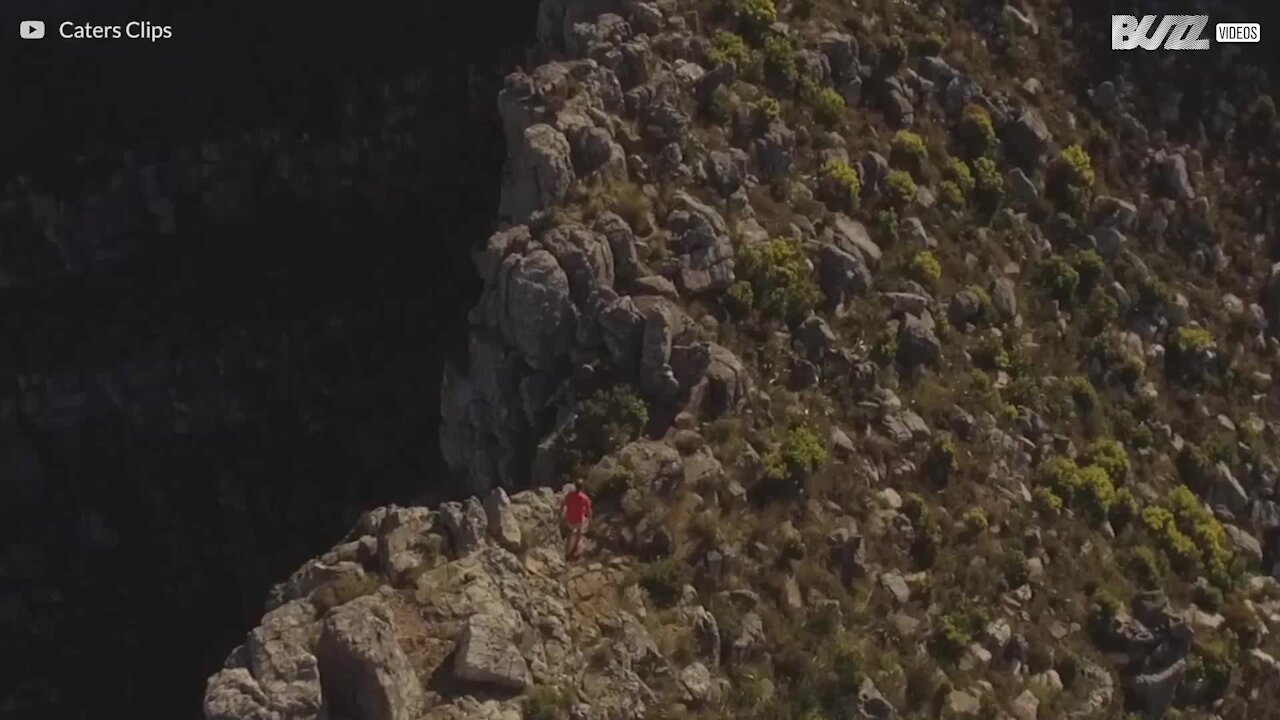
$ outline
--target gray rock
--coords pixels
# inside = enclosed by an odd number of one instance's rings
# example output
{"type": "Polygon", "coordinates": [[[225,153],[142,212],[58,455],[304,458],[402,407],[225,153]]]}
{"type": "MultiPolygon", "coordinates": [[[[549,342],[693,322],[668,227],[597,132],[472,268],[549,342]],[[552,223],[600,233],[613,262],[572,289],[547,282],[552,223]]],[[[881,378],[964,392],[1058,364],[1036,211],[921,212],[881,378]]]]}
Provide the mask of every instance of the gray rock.
{"type": "Polygon", "coordinates": [[[1260,564],[1263,559],[1263,551],[1262,546],[1258,539],[1246,531],[1232,524],[1224,523],[1223,528],[1227,536],[1240,554],[1255,564],[1260,564]]]}
{"type": "Polygon", "coordinates": [[[1133,203],[1121,198],[1109,196],[1099,196],[1095,202],[1095,206],[1101,215],[1100,220],[1103,224],[1124,231],[1130,231],[1136,226],[1138,215],[1137,207],[1133,203]]]}
{"type": "Polygon", "coordinates": [[[1039,191],[1033,180],[1020,168],[1015,168],[1006,175],[1006,184],[1009,190],[1009,198],[1013,207],[1023,209],[1031,207],[1039,197],[1039,191]]]}
{"type": "Polygon", "coordinates": [[[862,185],[863,192],[878,192],[884,179],[890,170],[889,162],[885,157],[875,152],[868,152],[859,164],[858,170],[862,185]]]}
{"type": "Polygon", "coordinates": [[[271,708],[269,698],[246,668],[231,668],[221,670],[208,679],[203,704],[204,720],[284,720],[281,713],[271,708]]]}
{"type": "Polygon", "coordinates": [[[775,122],[769,126],[763,135],[753,141],[751,147],[753,157],[759,169],[760,176],[769,180],[780,179],[790,174],[794,156],[796,140],[795,133],[779,122],[775,122]]]}
{"type": "Polygon", "coordinates": [[[1154,717],[1160,716],[1170,704],[1186,670],[1186,659],[1181,659],[1159,672],[1139,675],[1133,678],[1131,686],[1134,695],[1145,712],[1154,717]]]}
{"type": "Polygon", "coordinates": [[[1118,107],[1119,99],[1115,84],[1111,81],[1105,81],[1089,92],[1090,96],[1095,107],[1101,110],[1112,110],[1118,107]]]}
{"type": "Polygon", "coordinates": [[[1012,279],[1005,277],[994,280],[991,291],[992,305],[996,312],[1005,320],[1011,320],[1017,316],[1018,312],[1016,285],[1012,279]]]}
{"type": "Polygon", "coordinates": [[[872,268],[876,267],[879,263],[883,254],[881,249],[872,239],[865,226],[861,223],[841,213],[834,213],[832,223],[832,227],[836,245],[846,252],[857,254],[872,268]]]}
{"type": "Polygon", "coordinates": [[[871,271],[860,255],[851,253],[831,245],[825,245],[818,249],[818,273],[819,285],[830,302],[837,305],[842,303],[856,295],[867,291],[872,286],[873,278],[871,271]]]}
{"type": "Polygon", "coordinates": [[[1006,141],[1011,151],[1022,161],[1028,163],[1036,163],[1047,149],[1053,138],[1046,124],[1035,110],[1028,109],[1006,127],[1004,133],[1006,141]]]}
{"type": "Polygon", "coordinates": [[[675,209],[668,216],[667,223],[672,235],[671,245],[681,264],[678,280],[683,292],[698,293],[713,289],[725,289],[734,282],[734,250],[725,222],[717,211],[686,193],[677,191],[672,202],[675,209]]]}
{"type": "Polygon", "coordinates": [[[969,323],[975,322],[981,318],[984,308],[981,298],[972,290],[966,289],[957,292],[953,295],[948,308],[948,316],[953,325],[962,327],[969,323]]]}
{"type": "Polygon", "coordinates": [[[941,344],[930,325],[916,315],[909,314],[904,318],[899,331],[897,356],[900,361],[910,367],[935,363],[941,358],[941,344]]]}
{"type": "Polygon", "coordinates": [[[630,282],[637,277],[640,265],[633,231],[624,219],[612,212],[605,212],[594,222],[593,229],[605,238],[611,250],[615,275],[621,282],[630,282]]]}
{"type": "Polygon", "coordinates": [[[707,667],[702,662],[694,662],[685,667],[679,674],[679,680],[686,697],[697,705],[705,705],[719,701],[719,688],[707,667]]]}
{"type": "Polygon", "coordinates": [[[900,230],[900,234],[907,246],[922,249],[932,249],[938,246],[937,241],[931,237],[924,227],[923,222],[917,217],[910,217],[903,220],[900,230]]]}
{"type": "Polygon", "coordinates": [[[511,500],[502,488],[496,488],[489,493],[484,502],[489,536],[509,550],[516,551],[522,546],[522,535],[519,523],[512,508],[511,500]]]}
{"type": "Polygon", "coordinates": [[[520,144],[515,146],[509,158],[504,176],[499,215],[513,223],[524,223],[537,213],[544,212],[564,200],[575,178],[570,145],[566,137],[551,125],[535,124],[526,129],[521,136],[520,144]]]}
{"type": "Polygon", "coordinates": [[[1120,253],[1127,241],[1124,235],[1119,231],[1111,227],[1103,226],[1094,230],[1092,237],[1094,246],[1101,256],[1108,259],[1113,259],[1120,253]]]}
{"type": "Polygon", "coordinates": [[[474,614],[468,619],[458,643],[455,658],[454,672],[456,677],[461,680],[517,690],[524,690],[531,682],[528,666],[513,641],[511,628],[501,619],[491,614],[474,614]]]}
{"type": "Polygon", "coordinates": [[[837,340],[829,325],[819,316],[811,315],[796,329],[796,337],[806,349],[807,356],[814,362],[819,362],[835,345],[837,340]]]}
{"type": "Polygon", "coordinates": [[[881,575],[880,580],[881,584],[888,590],[898,603],[905,604],[909,602],[911,597],[911,592],[909,587],[901,574],[894,572],[889,572],[881,575]]]}
{"type": "Polygon", "coordinates": [[[735,152],[713,151],[707,155],[704,165],[704,169],[709,180],[714,188],[722,195],[726,197],[730,196],[742,186],[746,175],[746,157],[735,152]]]}
{"type": "Polygon", "coordinates": [[[316,653],[325,687],[325,695],[332,703],[331,712],[338,716],[359,717],[368,720],[415,720],[425,701],[418,678],[397,640],[391,612],[378,596],[366,596],[331,611],[324,621],[316,653]]]}
{"type": "Polygon", "coordinates": [[[508,257],[500,273],[498,293],[492,298],[499,311],[498,324],[506,338],[535,369],[549,368],[568,352],[577,320],[577,314],[570,296],[569,279],[553,255],[545,250],[536,250],[526,255],[508,257]]]}
{"type": "Polygon", "coordinates": [[[1215,466],[1212,476],[1212,486],[1209,493],[1209,501],[1211,505],[1221,505],[1237,515],[1243,513],[1250,501],[1247,493],[1226,464],[1219,462],[1215,466]]]}
{"type": "Polygon", "coordinates": [[[1163,191],[1170,197],[1179,200],[1188,201],[1196,199],[1196,194],[1189,177],[1185,158],[1180,154],[1174,153],[1157,158],[1160,179],[1163,191]]]}

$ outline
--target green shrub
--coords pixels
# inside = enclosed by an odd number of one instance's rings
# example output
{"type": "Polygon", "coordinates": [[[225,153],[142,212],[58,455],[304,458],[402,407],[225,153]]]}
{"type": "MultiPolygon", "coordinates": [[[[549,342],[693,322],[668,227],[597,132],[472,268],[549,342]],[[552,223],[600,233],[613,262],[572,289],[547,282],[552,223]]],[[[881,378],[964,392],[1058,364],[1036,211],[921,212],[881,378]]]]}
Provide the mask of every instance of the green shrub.
{"type": "Polygon", "coordinates": [[[1129,553],[1127,567],[1143,589],[1159,589],[1162,584],[1163,574],[1160,560],[1156,553],[1149,546],[1138,546],[1129,553]]]}
{"type": "Polygon", "coordinates": [[[1124,447],[1118,442],[1110,438],[1101,438],[1091,443],[1086,449],[1083,456],[1083,464],[1096,466],[1104,470],[1114,483],[1121,484],[1126,480],[1130,469],[1130,460],[1124,447]]]}
{"type": "Polygon", "coordinates": [[[941,277],[942,272],[940,263],[930,250],[920,250],[914,254],[907,269],[909,277],[927,287],[933,286],[941,277]]]}
{"type": "Polygon", "coordinates": [[[1038,473],[1041,482],[1066,503],[1082,511],[1093,521],[1099,523],[1106,519],[1116,497],[1116,490],[1113,482],[1105,470],[1092,465],[1081,468],[1071,458],[1055,456],[1045,461],[1040,467],[1038,473]]]}
{"type": "Polygon", "coordinates": [[[1066,305],[1070,305],[1073,301],[1080,283],[1080,275],[1070,262],[1061,256],[1055,254],[1046,263],[1042,272],[1042,281],[1054,299],[1066,305]]]}
{"type": "Polygon", "coordinates": [[[803,479],[817,471],[827,460],[827,447],[813,430],[805,426],[797,426],[788,430],[779,447],[768,455],[765,459],[766,474],[773,479],[803,479]]]}
{"type": "Polygon", "coordinates": [[[1003,554],[1002,565],[1004,580],[1008,589],[1015,589],[1027,584],[1030,580],[1030,566],[1024,553],[1017,549],[1009,549],[1003,554]]]}
{"type": "MultiPolygon", "coordinates": [[[[807,260],[798,242],[788,239],[778,238],[768,242],[744,246],[738,252],[736,267],[738,277],[750,285],[751,292],[749,296],[752,306],[770,318],[782,321],[795,321],[807,316],[820,298],[820,291],[811,276],[807,260]]],[[[746,299],[745,290],[740,290],[736,301],[746,299]]]]}
{"type": "Polygon", "coordinates": [[[1115,493],[1114,499],[1109,512],[1109,520],[1115,532],[1120,532],[1130,525],[1137,517],[1139,512],[1139,506],[1136,496],[1127,488],[1118,488],[1115,493]]]}
{"type": "Polygon", "coordinates": [[[1061,209],[1077,213],[1088,207],[1095,181],[1095,175],[1089,155],[1080,145],[1071,145],[1063,150],[1057,159],[1050,165],[1047,178],[1047,194],[1061,209]]]}
{"type": "Polygon", "coordinates": [[[1063,504],[1062,498],[1047,487],[1040,486],[1035,488],[1032,493],[1034,506],[1042,513],[1053,516],[1058,515],[1061,511],[1063,504]]]}
{"type": "Polygon", "coordinates": [[[1005,346],[1003,337],[997,330],[989,329],[978,336],[977,344],[973,351],[973,360],[977,366],[989,370],[1001,370],[1008,371],[1011,367],[1012,363],[1005,346]]]}
{"type": "Polygon", "coordinates": [[[1214,340],[1208,330],[1198,327],[1184,326],[1177,329],[1174,334],[1172,346],[1176,353],[1186,355],[1206,351],[1214,346],[1214,340]]]}
{"type": "Polygon", "coordinates": [[[1099,400],[1096,390],[1087,377],[1081,376],[1070,376],[1064,379],[1064,385],[1067,392],[1070,396],[1078,412],[1082,415],[1090,415],[1099,407],[1099,400]]]}
{"type": "Polygon", "coordinates": [[[1003,197],[1005,189],[1004,179],[994,161],[985,157],[980,157],[973,162],[973,172],[975,179],[975,190],[980,201],[987,207],[994,207],[998,205],[1003,197]]]}
{"type": "Polygon", "coordinates": [[[915,181],[909,173],[901,170],[891,170],[885,178],[885,194],[891,208],[904,208],[913,202],[917,193],[917,187],[915,181]]]}
{"type": "Polygon", "coordinates": [[[899,238],[899,221],[897,213],[892,207],[880,210],[876,215],[875,220],[875,229],[878,237],[883,239],[883,244],[891,245],[896,243],[899,238]]]}
{"type": "Polygon", "coordinates": [[[795,50],[790,39],[784,36],[776,34],[770,34],[765,38],[763,48],[763,61],[765,71],[771,79],[782,83],[787,87],[793,86],[798,78],[798,71],[795,58],[795,50]]]}
{"type": "Polygon", "coordinates": [[[717,66],[729,62],[733,62],[741,76],[749,80],[759,78],[762,68],[762,58],[760,54],[749,46],[745,40],[738,34],[726,31],[718,31],[713,39],[712,47],[707,54],[710,61],[717,66]]]}
{"type": "Polygon", "coordinates": [[[967,163],[957,158],[950,158],[943,167],[943,178],[956,184],[966,195],[975,189],[975,182],[972,171],[967,163]]]}
{"type": "Polygon", "coordinates": [[[677,602],[684,584],[683,563],[672,557],[644,564],[640,570],[639,584],[660,607],[671,607],[677,602]]]}
{"type": "Polygon", "coordinates": [[[986,532],[989,527],[989,521],[985,512],[981,508],[975,507],[966,511],[962,517],[962,522],[967,533],[972,536],[980,535],[986,532]]]}
{"type": "Polygon", "coordinates": [[[836,126],[843,120],[846,104],[844,97],[831,87],[821,87],[811,83],[804,83],[803,99],[813,110],[815,120],[821,124],[830,128],[836,126]]]}
{"type": "Polygon", "coordinates": [[[745,31],[758,35],[768,30],[771,25],[777,21],[777,11],[774,0],[736,0],[738,18],[745,31]]]}
{"type": "Polygon", "coordinates": [[[639,436],[648,422],[648,409],[643,400],[628,385],[617,385],[606,390],[599,390],[587,400],[578,427],[579,436],[588,439],[601,454],[611,452],[639,436]]]}
{"type": "Polygon", "coordinates": [[[1196,444],[1187,441],[1179,452],[1175,464],[1182,482],[1190,488],[1201,489],[1205,488],[1212,463],[1208,455],[1196,444]]]}
{"type": "Polygon", "coordinates": [[[943,206],[953,209],[960,209],[964,207],[965,203],[965,194],[957,184],[950,180],[944,180],[938,184],[938,197],[943,206]]]}
{"type": "Polygon", "coordinates": [[[762,130],[766,128],[781,117],[781,106],[778,100],[772,97],[766,96],[757,101],[752,108],[752,113],[756,127],[762,130]]]}
{"type": "Polygon", "coordinates": [[[825,199],[836,210],[851,211],[857,207],[861,191],[861,185],[859,176],[856,170],[847,163],[837,160],[830,160],[822,168],[819,180],[819,189],[825,199]]]}
{"type": "Polygon", "coordinates": [[[905,130],[899,130],[894,136],[891,142],[890,160],[893,165],[906,170],[911,173],[913,177],[918,179],[928,160],[928,150],[921,136],[916,133],[905,130]]]}
{"type": "Polygon", "coordinates": [[[970,104],[963,109],[960,122],[957,131],[961,139],[971,156],[980,156],[990,151],[994,146],[996,138],[995,130],[989,113],[981,106],[974,104],[970,104]]]}
{"type": "Polygon", "coordinates": [[[1079,292],[1086,295],[1097,287],[1106,270],[1106,264],[1102,257],[1094,250],[1088,249],[1073,254],[1070,263],[1079,276],[1079,292]]]}
{"type": "Polygon", "coordinates": [[[964,618],[949,613],[941,616],[931,636],[930,644],[934,652],[943,659],[951,661],[957,660],[967,649],[971,640],[971,636],[964,618]]]}

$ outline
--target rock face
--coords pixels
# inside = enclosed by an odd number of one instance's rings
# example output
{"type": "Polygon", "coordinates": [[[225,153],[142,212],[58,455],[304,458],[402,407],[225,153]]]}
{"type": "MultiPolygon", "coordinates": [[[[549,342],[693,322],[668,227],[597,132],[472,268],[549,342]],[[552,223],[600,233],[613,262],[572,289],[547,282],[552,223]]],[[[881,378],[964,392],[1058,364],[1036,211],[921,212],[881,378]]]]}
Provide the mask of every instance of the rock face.
{"type": "Polygon", "coordinates": [[[516,690],[523,690],[530,682],[528,667],[512,641],[510,630],[497,616],[483,614],[470,616],[458,645],[455,661],[455,675],[462,680],[495,685],[516,690]]]}
{"type": "Polygon", "coordinates": [[[412,720],[422,708],[423,694],[419,680],[399,644],[390,610],[377,596],[366,596],[335,609],[324,620],[317,647],[324,690],[332,713],[371,720],[412,720]]]}
{"type": "MultiPolygon", "coordinates": [[[[533,685],[577,685],[579,699],[602,717],[640,719],[655,699],[650,685],[672,672],[643,624],[628,611],[620,590],[631,569],[625,560],[577,567],[565,564],[557,517],[561,496],[543,488],[489,501],[489,513],[477,499],[436,509],[387,507],[366,512],[345,540],[333,552],[353,544],[379,547],[436,548],[420,555],[413,573],[392,580],[401,553],[365,555],[366,573],[382,582],[334,588],[336,581],[307,590],[297,585],[283,585],[280,606],[266,615],[207,685],[203,709],[208,720],[273,720],[327,718],[358,720],[414,720],[425,718],[519,717],[519,700],[512,695],[533,685]],[[424,690],[423,679],[443,677],[462,684],[468,694],[443,696],[424,690]],[[520,532],[519,556],[509,550],[511,534],[520,532]],[[489,694],[505,699],[478,701],[472,696],[489,694]]],[[[655,487],[680,470],[679,457],[670,447],[656,444],[650,449],[637,446],[636,469],[655,487]]],[[[713,616],[678,626],[715,663],[720,649],[713,616]]],[[[697,673],[689,676],[700,697],[719,690],[715,681],[699,685],[697,673]]]]}

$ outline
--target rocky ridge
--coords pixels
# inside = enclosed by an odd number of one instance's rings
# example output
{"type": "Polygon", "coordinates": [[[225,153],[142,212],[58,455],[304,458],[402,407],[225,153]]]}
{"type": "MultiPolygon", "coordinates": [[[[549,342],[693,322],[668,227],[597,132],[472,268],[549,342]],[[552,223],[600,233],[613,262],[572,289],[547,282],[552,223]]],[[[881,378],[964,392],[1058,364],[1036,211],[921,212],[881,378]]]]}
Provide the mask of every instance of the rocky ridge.
{"type": "Polygon", "coordinates": [[[485,292],[473,312],[468,362],[445,377],[441,447],[478,499],[440,507],[372,510],[344,542],[281,586],[258,633],[302,626],[298,640],[266,640],[270,649],[294,648],[283,673],[254,659],[254,636],[209,683],[207,717],[649,717],[1096,717],[1260,717],[1274,697],[1277,531],[1273,378],[1277,272],[1256,261],[1275,225],[1260,156],[1234,166],[1239,133],[1274,138],[1276,113],[1244,61],[1228,96],[1190,122],[1168,84],[1140,91],[1141,65],[1073,97],[1059,86],[1078,79],[1075,12],[1034,3],[988,11],[945,4],[932,19],[919,10],[745,0],[735,3],[543,1],[535,68],[510,75],[498,102],[509,144],[499,229],[474,254],[485,292]],[[602,510],[586,565],[565,565],[555,528],[556,487],[570,474],[583,476],[602,510]],[[1232,168],[1254,178],[1238,202],[1221,189],[1232,168]],[[1010,60],[1041,70],[1045,79],[1009,70],[1010,60]],[[948,40],[938,29],[954,21],[965,29],[948,40]]]}

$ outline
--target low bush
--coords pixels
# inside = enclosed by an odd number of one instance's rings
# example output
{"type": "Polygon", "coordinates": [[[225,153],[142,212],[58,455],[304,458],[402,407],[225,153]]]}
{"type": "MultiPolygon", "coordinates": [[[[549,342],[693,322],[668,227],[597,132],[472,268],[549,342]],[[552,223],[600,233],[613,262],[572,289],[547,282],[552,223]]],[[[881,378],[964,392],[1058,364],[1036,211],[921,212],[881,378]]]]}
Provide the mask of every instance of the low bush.
{"type": "Polygon", "coordinates": [[[1079,214],[1089,207],[1095,181],[1095,175],[1089,155],[1080,145],[1071,145],[1064,149],[1050,166],[1047,174],[1046,193],[1059,209],[1075,214],[1079,214]]]}
{"type": "Polygon", "coordinates": [[[522,717],[526,720],[565,720],[569,717],[570,699],[557,688],[549,686],[536,686],[528,692],[523,704],[522,717]]]}
{"type": "Polygon", "coordinates": [[[805,426],[797,426],[788,430],[779,446],[765,458],[766,474],[772,479],[778,480],[785,479],[801,480],[813,474],[826,462],[828,454],[825,444],[813,430],[805,426]]]}
{"type": "Polygon", "coordinates": [[[989,113],[981,106],[974,104],[970,104],[963,109],[957,129],[957,133],[970,157],[976,157],[984,155],[994,148],[996,137],[994,126],[989,113]]]}
{"type": "Polygon", "coordinates": [[[638,583],[649,595],[656,604],[661,607],[671,607],[677,602],[684,584],[684,564],[674,557],[670,557],[643,565],[640,570],[638,583]]]}
{"type": "Polygon", "coordinates": [[[980,203],[986,208],[991,209],[999,205],[1003,198],[1005,190],[1004,178],[993,160],[985,157],[980,157],[973,162],[973,170],[976,194],[980,203]]]}
{"type": "Polygon", "coordinates": [[[811,275],[808,261],[798,243],[794,240],[778,238],[765,243],[745,246],[739,249],[736,267],[738,277],[749,286],[750,293],[739,287],[734,295],[735,302],[746,302],[769,318],[780,321],[797,321],[807,316],[820,298],[820,292],[811,275]]]}
{"type": "Polygon", "coordinates": [[[727,62],[733,62],[738,72],[743,78],[748,80],[759,79],[763,66],[763,60],[759,52],[750,47],[744,38],[738,34],[726,31],[719,31],[713,38],[711,49],[707,53],[708,59],[715,65],[721,65],[727,62]]]}
{"type": "Polygon", "coordinates": [[[1104,470],[1115,484],[1124,484],[1130,470],[1130,460],[1126,450],[1119,442],[1110,438],[1101,438],[1091,443],[1084,451],[1082,459],[1083,464],[1096,466],[1104,470]]]}
{"type": "Polygon", "coordinates": [[[1063,304],[1069,306],[1074,302],[1075,295],[1080,285],[1080,275],[1073,265],[1065,258],[1055,254],[1045,264],[1042,270],[1042,282],[1053,298],[1063,304]]]}
{"type": "Polygon", "coordinates": [[[847,163],[837,160],[832,160],[823,165],[819,178],[819,190],[823,198],[834,210],[849,211],[856,209],[861,192],[861,183],[857,171],[847,163]]]}
{"type": "Polygon", "coordinates": [[[819,123],[829,128],[838,126],[843,119],[846,107],[846,101],[840,93],[829,87],[820,87],[807,82],[801,98],[812,108],[815,120],[819,123]]]}
{"type": "Polygon", "coordinates": [[[754,35],[759,35],[767,31],[771,25],[777,21],[777,10],[774,0],[736,0],[737,15],[744,31],[754,35]]]}
{"type": "Polygon", "coordinates": [[[913,178],[908,172],[900,170],[891,170],[885,178],[885,196],[891,208],[905,208],[913,202],[917,193],[917,186],[913,178]]]}
{"type": "Polygon", "coordinates": [[[933,287],[941,277],[942,272],[941,265],[930,250],[920,250],[914,254],[907,268],[909,277],[927,287],[933,287]]]}
{"type": "Polygon", "coordinates": [[[908,171],[914,179],[919,179],[928,161],[928,150],[923,140],[919,134],[906,130],[899,130],[894,136],[891,142],[890,161],[894,166],[908,171]]]}
{"type": "Polygon", "coordinates": [[[797,82],[798,72],[795,56],[795,49],[790,39],[784,36],[776,34],[770,34],[765,38],[762,51],[764,70],[770,80],[779,83],[788,88],[792,87],[797,82]]]}

